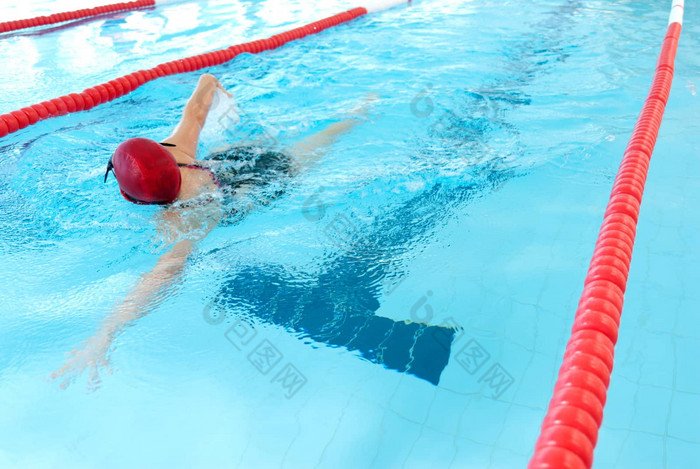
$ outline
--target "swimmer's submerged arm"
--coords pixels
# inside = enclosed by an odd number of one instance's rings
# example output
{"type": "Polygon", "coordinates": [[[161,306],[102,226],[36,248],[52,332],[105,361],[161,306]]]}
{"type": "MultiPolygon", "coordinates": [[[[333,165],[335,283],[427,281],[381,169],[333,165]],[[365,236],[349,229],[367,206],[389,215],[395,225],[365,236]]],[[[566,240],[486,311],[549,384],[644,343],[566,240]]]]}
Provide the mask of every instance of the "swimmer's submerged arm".
{"type": "MultiPolygon", "coordinates": [[[[206,237],[218,223],[221,217],[221,210],[219,202],[213,199],[209,204],[186,210],[176,208],[172,206],[164,210],[158,218],[158,231],[164,234],[180,238],[167,253],[163,254],[151,271],[143,275],[139,282],[118,306],[114,308],[111,315],[106,318],[96,336],[100,336],[106,340],[107,348],[115,335],[129,323],[147,314],[167,298],[170,290],[176,286],[187,263],[189,257],[193,251],[195,242],[206,237]],[[188,236],[184,240],[181,236],[188,236]]],[[[171,243],[173,238],[168,238],[171,243]]]]}
{"type": "MultiPolygon", "coordinates": [[[[65,377],[62,388],[69,384],[87,368],[91,368],[91,380],[93,384],[99,383],[99,369],[108,366],[107,355],[114,339],[124,328],[155,309],[165,300],[170,297],[169,293],[177,286],[188,259],[194,249],[194,242],[204,238],[218,222],[220,216],[218,207],[210,208],[216,215],[206,211],[191,222],[202,229],[196,234],[191,233],[189,238],[176,242],[170,251],[161,256],[154,267],[147,273],[142,275],[138,283],[121,302],[114,306],[111,312],[103,321],[95,334],[86,341],[83,348],[74,351],[63,367],[52,374],[52,378],[65,377]]],[[[169,219],[178,230],[188,224],[178,221],[179,214],[169,207],[169,219]]],[[[166,220],[162,220],[163,224],[167,224],[166,220]]]]}
{"type": "Polygon", "coordinates": [[[182,118],[171,135],[164,142],[176,145],[177,149],[192,158],[196,158],[196,151],[200,133],[205,122],[212,103],[214,93],[217,89],[221,89],[230,97],[218,80],[213,75],[205,74],[200,77],[197,87],[189,99],[183,112],[182,118]]]}
{"type": "Polygon", "coordinates": [[[166,298],[169,290],[176,285],[186,265],[187,260],[194,248],[194,242],[190,240],[184,240],[175,244],[169,253],[162,255],[152,270],[142,276],[138,284],[111,313],[103,322],[101,327],[96,336],[101,338],[107,349],[115,336],[129,323],[145,315],[160,304],[166,298]]]}
{"type": "Polygon", "coordinates": [[[99,382],[99,369],[108,365],[107,355],[114,339],[125,327],[154,309],[168,297],[167,292],[175,286],[186,264],[187,259],[193,250],[194,244],[191,240],[177,242],[171,251],[161,256],[156,265],[151,271],[141,277],[140,281],[125,298],[122,302],[114,307],[111,313],[103,321],[97,332],[87,340],[83,348],[72,352],[72,356],[63,367],[52,374],[51,378],[66,377],[61,387],[65,387],[87,368],[91,368],[91,380],[94,385],[99,382]]]}

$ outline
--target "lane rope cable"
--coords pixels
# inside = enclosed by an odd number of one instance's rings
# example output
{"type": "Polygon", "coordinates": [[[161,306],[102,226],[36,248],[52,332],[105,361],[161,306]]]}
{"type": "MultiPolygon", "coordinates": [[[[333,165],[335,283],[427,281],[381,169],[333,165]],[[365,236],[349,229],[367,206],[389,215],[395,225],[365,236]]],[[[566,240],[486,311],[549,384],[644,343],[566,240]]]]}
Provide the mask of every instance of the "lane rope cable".
{"type": "Polygon", "coordinates": [[[614,346],[617,341],[625,291],[633,249],[639,212],[650,160],[671,88],[677,47],[682,27],[684,0],[673,0],[668,27],[658,60],[652,85],[623,156],[595,247],[563,361],[528,469],[556,468],[561,469],[591,468],[613,366],[614,346]]]}
{"type": "Polygon", "coordinates": [[[155,6],[155,0],[136,0],[138,1],[125,2],[72,11],[52,14],[48,16],[42,16],[5,22],[0,22],[0,34],[8,32],[48,25],[92,17],[106,14],[132,10],[150,6],[155,6]]]}
{"type": "Polygon", "coordinates": [[[287,43],[319,32],[329,28],[352,20],[365,14],[382,10],[398,5],[408,3],[407,0],[387,0],[374,3],[372,7],[358,7],[268,38],[245,43],[214,51],[164,63],[147,70],[141,70],[86,89],[79,93],[72,93],[0,115],[0,138],[48,118],[60,116],[70,113],[88,110],[100,104],[111,101],[127,94],[149,81],[164,76],[190,72],[222,64],[245,52],[254,54],[267,50],[276,49],[287,43]]]}

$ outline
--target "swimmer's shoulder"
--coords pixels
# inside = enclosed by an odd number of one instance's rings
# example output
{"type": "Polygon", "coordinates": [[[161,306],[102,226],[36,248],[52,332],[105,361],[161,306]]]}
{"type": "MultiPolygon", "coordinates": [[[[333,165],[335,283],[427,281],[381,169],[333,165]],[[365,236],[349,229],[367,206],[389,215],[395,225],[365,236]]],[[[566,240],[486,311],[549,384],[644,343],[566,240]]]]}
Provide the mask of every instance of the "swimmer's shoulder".
{"type": "Polygon", "coordinates": [[[178,163],[183,164],[191,164],[197,162],[196,155],[191,155],[187,152],[182,150],[181,146],[178,146],[177,139],[172,137],[166,139],[161,141],[160,144],[164,146],[166,149],[172,153],[178,163]]]}

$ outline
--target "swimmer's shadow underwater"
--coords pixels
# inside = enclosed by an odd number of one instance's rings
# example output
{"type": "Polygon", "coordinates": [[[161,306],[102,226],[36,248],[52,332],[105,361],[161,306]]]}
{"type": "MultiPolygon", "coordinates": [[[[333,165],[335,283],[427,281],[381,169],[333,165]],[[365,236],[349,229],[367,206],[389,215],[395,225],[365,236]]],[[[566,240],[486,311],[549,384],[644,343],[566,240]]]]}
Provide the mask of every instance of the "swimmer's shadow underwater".
{"type": "Polygon", "coordinates": [[[298,334],[300,339],[311,339],[320,344],[344,348],[371,362],[399,372],[410,374],[436,385],[449,361],[453,342],[462,330],[458,328],[395,320],[375,314],[380,306],[379,300],[387,280],[399,277],[391,257],[408,251],[417,241],[422,241],[430,229],[445,221],[451,209],[480,197],[513,175],[510,171],[490,168],[491,176],[480,182],[453,187],[437,184],[388,213],[372,227],[362,232],[346,251],[322,264],[320,274],[312,275],[300,268],[292,270],[281,265],[272,264],[243,266],[234,273],[226,276],[214,302],[217,313],[234,315],[242,311],[266,323],[279,325],[298,334]]]}
{"type": "Polygon", "coordinates": [[[458,329],[450,327],[395,320],[375,314],[380,305],[379,298],[383,288],[382,279],[386,274],[384,266],[372,269],[364,268],[365,259],[348,252],[327,265],[320,275],[312,277],[301,271],[291,271],[280,265],[247,266],[226,279],[214,301],[220,314],[241,309],[267,323],[279,325],[298,334],[300,339],[308,339],[333,347],[342,347],[352,352],[358,352],[362,358],[389,369],[412,374],[437,386],[441,374],[449,360],[452,342],[458,329]]]}

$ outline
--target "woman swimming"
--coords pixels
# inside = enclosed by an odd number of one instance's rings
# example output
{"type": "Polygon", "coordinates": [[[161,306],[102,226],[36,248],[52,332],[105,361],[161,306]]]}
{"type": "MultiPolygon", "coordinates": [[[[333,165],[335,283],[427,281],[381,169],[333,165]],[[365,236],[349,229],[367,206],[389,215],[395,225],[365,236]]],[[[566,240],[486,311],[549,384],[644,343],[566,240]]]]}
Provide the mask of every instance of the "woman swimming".
{"type": "Polygon", "coordinates": [[[337,137],[353,128],[366,115],[368,103],[375,98],[371,96],[360,106],[352,112],[353,118],[334,123],[323,130],[295,144],[286,153],[264,150],[248,146],[233,147],[203,159],[197,159],[197,148],[200,136],[216,92],[222,92],[232,97],[214,76],[206,73],[200,77],[198,85],[185,106],[181,120],[171,135],[160,143],[146,138],[132,138],[119,145],[109,161],[105,175],[105,182],[110,172],[114,173],[123,197],[136,204],[164,204],[164,209],[158,216],[158,230],[172,246],[171,250],[162,256],[151,271],[143,275],[138,283],[104,320],[96,333],[88,339],[82,349],[74,351],[64,366],[52,374],[53,378],[64,378],[62,385],[66,386],[87,368],[91,368],[91,379],[95,385],[99,380],[99,369],[108,365],[108,352],[115,337],[129,324],[154,309],[167,297],[165,293],[177,283],[196,242],[206,236],[225,216],[221,199],[225,195],[242,198],[259,182],[264,183],[274,177],[289,178],[318,160],[337,137]],[[225,162],[233,160],[237,162],[234,169],[225,162]]]}

